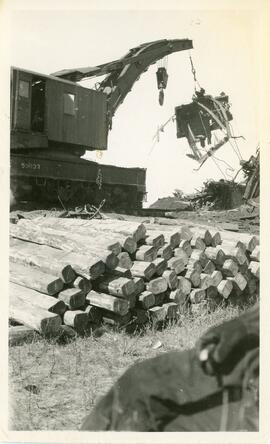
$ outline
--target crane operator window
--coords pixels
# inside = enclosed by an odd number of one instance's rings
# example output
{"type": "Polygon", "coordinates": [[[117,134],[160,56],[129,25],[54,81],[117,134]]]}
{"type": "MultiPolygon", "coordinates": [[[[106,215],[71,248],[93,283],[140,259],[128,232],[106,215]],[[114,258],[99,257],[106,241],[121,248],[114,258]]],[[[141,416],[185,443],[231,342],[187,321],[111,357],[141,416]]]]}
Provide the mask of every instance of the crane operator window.
{"type": "Polygon", "coordinates": [[[75,94],[68,93],[64,93],[64,113],[70,115],[75,115],[75,94]]]}
{"type": "Polygon", "coordinates": [[[29,98],[29,83],[28,81],[20,80],[19,85],[19,95],[20,97],[29,98]]]}

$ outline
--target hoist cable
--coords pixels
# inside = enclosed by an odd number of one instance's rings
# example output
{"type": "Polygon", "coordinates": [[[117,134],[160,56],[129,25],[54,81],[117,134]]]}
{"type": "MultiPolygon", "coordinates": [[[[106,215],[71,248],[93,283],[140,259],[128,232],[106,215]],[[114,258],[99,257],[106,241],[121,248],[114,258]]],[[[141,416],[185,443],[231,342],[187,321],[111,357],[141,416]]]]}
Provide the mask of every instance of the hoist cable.
{"type": "Polygon", "coordinates": [[[196,76],[196,72],[193,62],[190,52],[189,50],[189,56],[191,67],[191,69],[193,76],[195,87],[195,92],[196,90],[196,83],[201,90],[201,87],[198,81],[196,76]]]}

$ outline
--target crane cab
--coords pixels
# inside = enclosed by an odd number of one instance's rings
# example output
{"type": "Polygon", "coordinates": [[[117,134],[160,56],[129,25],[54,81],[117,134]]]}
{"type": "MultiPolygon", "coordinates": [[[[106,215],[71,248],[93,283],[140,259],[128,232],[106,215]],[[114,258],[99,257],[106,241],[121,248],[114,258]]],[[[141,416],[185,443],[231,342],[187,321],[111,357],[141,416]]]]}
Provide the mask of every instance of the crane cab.
{"type": "Polygon", "coordinates": [[[12,67],[11,74],[11,149],[21,150],[38,149],[46,150],[51,148],[75,152],[83,154],[87,150],[106,150],[108,130],[106,94],[83,87],[73,82],[12,67]]]}

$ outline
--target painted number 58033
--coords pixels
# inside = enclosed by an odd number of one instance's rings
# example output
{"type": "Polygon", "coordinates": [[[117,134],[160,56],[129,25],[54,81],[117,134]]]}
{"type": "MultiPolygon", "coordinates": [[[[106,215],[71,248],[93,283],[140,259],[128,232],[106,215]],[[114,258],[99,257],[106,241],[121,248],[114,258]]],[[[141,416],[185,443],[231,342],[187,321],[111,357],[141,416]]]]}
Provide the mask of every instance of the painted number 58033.
{"type": "Polygon", "coordinates": [[[31,169],[35,170],[40,169],[40,164],[38,163],[22,162],[21,161],[21,165],[22,169],[31,169]]]}

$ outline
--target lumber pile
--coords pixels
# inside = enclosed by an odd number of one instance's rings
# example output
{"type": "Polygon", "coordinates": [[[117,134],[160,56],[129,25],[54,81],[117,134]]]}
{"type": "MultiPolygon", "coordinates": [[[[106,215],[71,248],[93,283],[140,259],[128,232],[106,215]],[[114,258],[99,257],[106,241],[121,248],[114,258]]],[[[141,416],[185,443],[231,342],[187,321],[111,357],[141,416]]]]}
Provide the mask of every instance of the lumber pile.
{"type": "Polygon", "coordinates": [[[257,237],[237,232],[237,237],[222,232],[211,232],[206,229],[191,229],[184,225],[139,224],[135,222],[114,220],[86,220],[43,217],[30,220],[22,219],[10,228],[10,319],[25,327],[11,331],[12,337],[30,337],[33,331],[46,335],[55,335],[68,328],[80,334],[91,331],[103,322],[112,325],[125,326],[129,325],[140,326],[148,322],[157,323],[176,318],[187,311],[197,313],[206,306],[212,310],[222,302],[240,303],[257,297],[259,292],[259,241],[257,237]]]}

